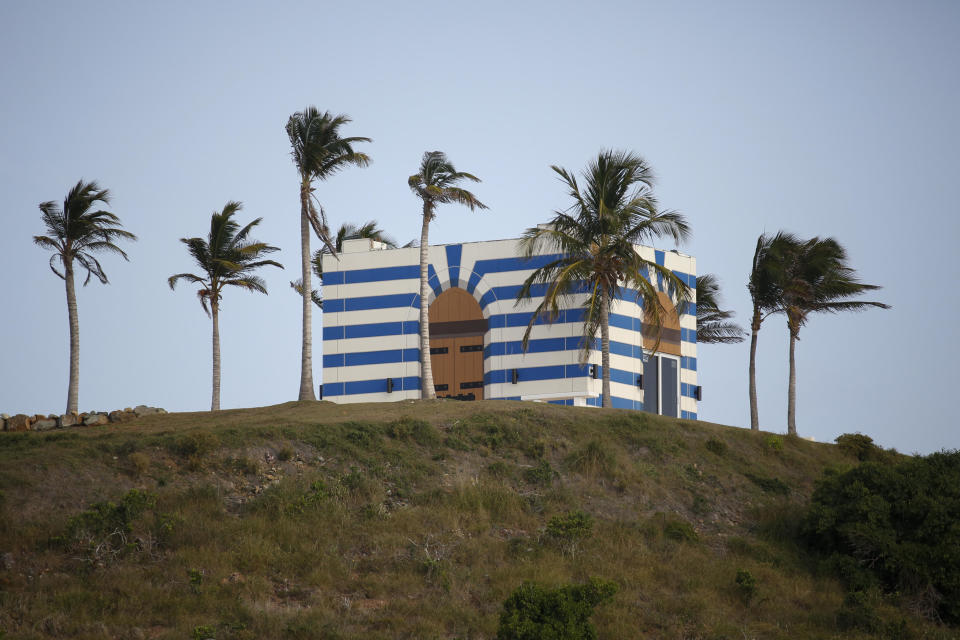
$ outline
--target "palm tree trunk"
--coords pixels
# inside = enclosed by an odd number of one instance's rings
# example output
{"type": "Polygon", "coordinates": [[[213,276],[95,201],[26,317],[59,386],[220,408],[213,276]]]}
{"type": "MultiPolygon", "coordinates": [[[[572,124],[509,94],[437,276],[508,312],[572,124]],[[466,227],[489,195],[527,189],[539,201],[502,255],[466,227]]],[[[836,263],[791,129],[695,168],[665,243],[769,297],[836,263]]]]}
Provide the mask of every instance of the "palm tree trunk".
{"type": "Polygon", "coordinates": [[[759,323],[756,314],[751,327],[752,330],[750,348],[749,371],[749,397],[750,409],[751,429],[755,431],[759,431],[758,407],[756,381],[756,353],[759,327],[759,323]]]}
{"type": "Polygon", "coordinates": [[[65,266],[65,281],[70,337],[70,355],[68,393],[66,414],[76,414],[78,410],[79,368],[79,330],[78,313],[75,290],[73,264],[72,259],[64,260],[65,266]]]}
{"type": "Polygon", "coordinates": [[[601,288],[601,355],[602,377],[602,407],[607,408],[612,408],[611,386],[610,379],[610,351],[609,328],[609,302],[608,293],[605,288],[601,288]]]}
{"type": "Polygon", "coordinates": [[[313,388],[312,355],[312,300],[311,292],[312,284],[310,268],[310,236],[309,209],[310,187],[309,180],[302,180],[300,192],[301,208],[301,271],[303,287],[302,302],[302,340],[301,375],[298,401],[311,401],[316,400],[313,388]]]}
{"type": "Polygon", "coordinates": [[[214,301],[211,304],[212,328],[212,394],[211,411],[216,411],[220,410],[220,393],[221,371],[220,341],[219,332],[219,307],[218,302],[214,301]]]}
{"type": "Polygon", "coordinates": [[[797,332],[791,329],[790,332],[789,357],[789,371],[788,400],[787,419],[788,435],[797,436],[796,417],[796,376],[795,353],[795,346],[797,339],[797,332]]]}
{"type": "Polygon", "coordinates": [[[419,322],[421,377],[421,399],[434,399],[436,396],[433,379],[430,351],[429,320],[429,289],[428,274],[429,254],[428,237],[429,223],[432,216],[432,207],[425,201],[423,208],[423,222],[420,243],[420,305],[419,322]]]}

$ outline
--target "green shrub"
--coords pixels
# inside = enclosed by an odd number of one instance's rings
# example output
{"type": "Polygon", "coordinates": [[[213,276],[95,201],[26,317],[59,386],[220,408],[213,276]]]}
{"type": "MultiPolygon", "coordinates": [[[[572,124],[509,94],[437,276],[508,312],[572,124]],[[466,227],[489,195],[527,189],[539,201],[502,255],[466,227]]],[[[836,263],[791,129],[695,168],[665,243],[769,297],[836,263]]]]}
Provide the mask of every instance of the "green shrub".
{"type": "Polygon", "coordinates": [[[679,542],[695,542],[699,539],[692,525],[687,521],[676,518],[671,518],[663,520],[662,529],[664,536],[668,539],[679,542]]]}
{"type": "Polygon", "coordinates": [[[791,492],[789,485],[777,478],[767,478],[749,472],[745,474],[748,479],[762,489],[764,492],[779,495],[787,495],[791,492]]]}
{"type": "Polygon", "coordinates": [[[767,435],[764,439],[764,447],[768,450],[777,453],[781,453],[784,448],[783,438],[781,436],[771,435],[767,435]]]}
{"type": "Polygon", "coordinates": [[[198,569],[189,569],[187,573],[191,590],[194,594],[199,594],[203,581],[203,571],[198,569]]]}
{"type": "Polygon", "coordinates": [[[173,519],[158,513],[154,516],[151,529],[144,532],[143,540],[133,537],[134,524],[148,511],[152,510],[156,503],[156,496],[133,488],[117,503],[106,501],[92,504],[88,509],[70,518],[63,535],[52,540],[54,544],[76,554],[82,554],[83,563],[88,566],[104,565],[130,552],[144,549],[147,544],[160,546],[173,528],[173,519]]]}
{"type": "Polygon", "coordinates": [[[513,592],[505,601],[496,637],[497,640],[593,640],[597,638],[596,630],[589,620],[596,606],[611,599],[617,591],[616,583],[593,578],[587,584],[569,585],[553,588],[542,586],[535,583],[526,582],[513,592]]]}
{"type": "Polygon", "coordinates": [[[290,460],[294,457],[295,453],[293,449],[289,446],[285,446],[280,448],[277,452],[276,456],[278,461],[285,462],[290,460]]]}
{"type": "Polygon", "coordinates": [[[210,625],[202,625],[194,627],[191,636],[191,640],[215,640],[216,635],[214,627],[210,625]]]}
{"type": "Polygon", "coordinates": [[[616,465],[616,460],[612,452],[604,443],[594,440],[569,456],[566,461],[570,468],[581,473],[594,475],[611,473],[616,465]]]}
{"type": "Polygon", "coordinates": [[[858,433],[851,434],[847,433],[839,436],[835,439],[838,449],[856,458],[861,461],[881,460],[885,457],[885,453],[883,449],[874,444],[872,438],[866,435],[858,433]]]}
{"type": "Polygon", "coordinates": [[[582,511],[576,511],[552,517],[547,524],[546,531],[547,537],[560,547],[564,552],[574,556],[580,542],[592,535],[593,519],[590,515],[582,511]]]}
{"type": "Polygon", "coordinates": [[[960,517],[960,452],[952,451],[911,458],[895,464],[866,462],[843,473],[829,472],[818,482],[802,527],[803,536],[825,556],[846,556],[854,562],[834,560],[834,564],[862,583],[862,578],[849,569],[858,565],[871,571],[886,589],[915,595],[920,601],[919,607],[934,612],[945,620],[954,624],[960,622],[960,517]]]}
{"type": "Polygon", "coordinates": [[[219,438],[214,434],[205,432],[200,432],[182,436],[174,440],[168,444],[168,449],[173,453],[185,458],[202,458],[209,454],[220,446],[219,438]]]}
{"type": "Polygon", "coordinates": [[[488,473],[494,477],[502,479],[510,477],[511,468],[508,464],[502,461],[497,461],[490,464],[487,468],[488,473]]]}
{"type": "Polygon", "coordinates": [[[879,630],[881,625],[881,620],[868,600],[866,593],[862,591],[852,591],[847,594],[841,607],[836,614],[836,621],[838,629],[842,631],[849,631],[856,630],[873,633],[879,630]]]}
{"type": "Polygon", "coordinates": [[[549,462],[545,460],[542,460],[537,466],[524,470],[523,477],[528,483],[547,487],[552,485],[553,479],[556,474],[549,462]]]}
{"type": "Polygon", "coordinates": [[[748,571],[741,569],[738,570],[735,578],[735,582],[739,596],[741,597],[745,604],[749,604],[756,594],[756,578],[748,571]]]}
{"type": "Polygon", "coordinates": [[[711,438],[706,441],[705,446],[707,450],[719,456],[724,456],[728,448],[725,442],[714,438],[711,438]]]}
{"type": "Polygon", "coordinates": [[[382,436],[380,431],[371,425],[351,423],[347,425],[347,430],[345,436],[348,441],[357,446],[364,449],[374,449],[380,445],[382,436]]]}
{"type": "Polygon", "coordinates": [[[431,447],[436,446],[440,441],[440,436],[436,429],[428,422],[407,416],[405,416],[387,425],[387,434],[392,438],[402,440],[412,440],[421,445],[431,447]]]}

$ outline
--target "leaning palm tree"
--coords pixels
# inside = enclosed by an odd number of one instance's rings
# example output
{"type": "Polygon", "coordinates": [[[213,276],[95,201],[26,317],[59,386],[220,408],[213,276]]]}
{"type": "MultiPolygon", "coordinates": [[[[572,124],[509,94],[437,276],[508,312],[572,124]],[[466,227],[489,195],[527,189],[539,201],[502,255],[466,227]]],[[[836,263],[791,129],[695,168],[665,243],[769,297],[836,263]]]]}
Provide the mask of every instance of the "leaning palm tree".
{"type": "Polygon", "coordinates": [[[799,338],[799,331],[813,313],[838,313],[844,311],[861,311],[871,307],[887,309],[891,307],[885,303],[851,299],[865,292],[880,289],[877,285],[866,284],[859,281],[854,270],[847,263],[847,252],[835,239],[815,237],[792,248],[783,258],[779,283],[790,336],[789,353],[789,374],[787,427],[789,435],[796,435],[796,384],[795,345],[799,338]]]}
{"type": "Polygon", "coordinates": [[[526,350],[532,328],[538,318],[553,322],[569,296],[586,293],[583,305],[585,316],[580,356],[581,364],[588,359],[597,331],[601,333],[602,401],[603,407],[611,407],[609,317],[612,302],[623,287],[635,289],[637,302],[643,305],[647,319],[655,328],[657,339],[654,350],[658,349],[664,316],[670,312],[660,300],[657,282],[662,279],[667,291],[675,296],[678,309],[690,301],[689,286],[670,270],[642,257],[635,247],[639,244],[649,244],[653,239],[668,236],[678,243],[689,237],[689,228],[681,213],[660,210],[652,191],[654,179],[650,166],[639,156],[623,151],[602,151],[582,174],[585,184],[582,190],[573,174],[558,166],[551,166],[566,186],[573,203],[567,210],[556,212],[550,224],[528,229],[521,239],[521,250],[527,258],[545,251],[560,252],[560,257],[537,269],[528,277],[517,296],[517,302],[529,297],[534,284],[547,284],[544,297],[531,318],[523,338],[523,345],[526,350]]]}
{"type": "MultiPolygon", "coordinates": [[[[324,255],[334,255],[342,251],[344,241],[356,239],[369,239],[384,243],[388,247],[393,248],[397,246],[395,240],[386,234],[383,230],[379,228],[377,220],[371,220],[359,226],[348,223],[342,224],[338,230],[333,243],[335,253],[332,254],[330,250],[326,245],[315,251],[311,260],[312,271],[322,284],[323,276],[322,260],[324,255]]],[[[322,309],[322,297],[316,289],[311,288],[311,299],[316,306],[322,309]]],[[[302,296],[304,292],[302,278],[290,282],[291,288],[302,296]]]]}
{"type": "Polygon", "coordinates": [[[61,209],[53,200],[39,204],[48,235],[34,236],[34,242],[38,245],[53,251],[49,264],[52,271],[65,282],[68,312],[70,339],[70,356],[68,394],[66,413],[76,413],[78,409],[79,371],[79,324],[74,279],[74,260],[87,271],[84,287],[94,275],[102,284],[108,284],[108,279],[94,253],[107,252],[118,254],[128,261],[128,255],[114,243],[119,239],[136,240],[136,235],[122,229],[119,218],[112,213],[102,210],[94,210],[96,203],[109,204],[110,196],[108,189],[101,189],[95,181],[85,182],[81,180],[68,192],[61,209]],[[56,261],[63,268],[61,272],[55,265],[56,261]]]}
{"type": "Polygon", "coordinates": [[[751,338],[749,362],[749,396],[751,423],[751,430],[759,430],[758,404],[756,385],[756,354],[759,331],[764,320],[771,315],[783,311],[782,290],[780,286],[781,272],[785,259],[801,242],[797,237],[789,233],[781,231],[772,236],[761,234],[757,241],[747,287],[751,297],[753,309],[751,320],[751,338]]]}
{"type": "Polygon", "coordinates": [[[720,289],[718,280],[714,274],[704,274],[697,277],[696,288],[697,342],[711,344],[718,343],[725,344],[738,343],[744,341],[744,330],[739,326],[729,320],[736,314],[732,311],[720,309],[720,289]]]}
{"type": "Polygon", "coordinates": [[[339,127],[351,122],[350,118],[344,115],[332,115],[328,112],[321,113],[313,106],[308,106],[304,111],[293,114],[287,122],[286,131],[292,146],[291,154],[300,178],[300,218],[302,305],[302,346],[299,400],[314,400],[312,361],[312,306],[310,235],[311,227],[331,253],[336,253],[330,237],[325,212],[314,197],[314,180],[324,180],[350,165],[364,167],[369,165],[370,159],[366,154],[354,151],[353,144],[360,142],[371,142],[367,137],[340,137],[339,127]]]}
{"type": "Polygon", "coordinates": [[[242,207],[241,203],[229,200],[221,212],[214,212],[211,217],[210,230],[206,240],[198,237],[181,239],[196,263],[205,272],[202,276],[189,273],[182,273],[171,276],[167,281],[172,290],[181,279],[200,285],[197,294],[203,309],[212,320],[212,392],[211,411],[220,410],[220,390],[221,368],[219,328],[219,314],[222,292],[225,286],[237,286],[252,292],[268,293],[264,281],[252,273],[258,268],[269,265],[283,268],[281,264],[271,260],[261,259],[263,255],[277,251],[278,248],[249,238],[250,232],[263,218],[258,218],[242,228],[232,218],[242,207]]]}
{"type": "Polygon", "coordinates": [[[420,294],[419,333],[421,373],[421,398],[436,398],[433,380],[430,355],[429,314],[428,256],[429,248],[428,239],[429,223],[434,219],[437,205],[452,203],[466,205],[471,211],[488,208],[469,191],[456,185],[464,180],[480,182],[479,178],[469,173],[457,171],[442,151],[424,152],[418,173],[409,177],[408,185],[415,195],[422,200],[422,212],[423,220],[420,241],[420,294]]]}

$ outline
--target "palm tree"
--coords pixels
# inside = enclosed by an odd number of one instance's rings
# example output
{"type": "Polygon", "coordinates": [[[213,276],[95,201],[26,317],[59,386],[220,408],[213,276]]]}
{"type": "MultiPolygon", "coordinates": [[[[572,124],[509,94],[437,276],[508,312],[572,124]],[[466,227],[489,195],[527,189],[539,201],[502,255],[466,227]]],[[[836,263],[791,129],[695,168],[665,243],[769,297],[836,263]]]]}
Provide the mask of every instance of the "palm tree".
{"type": "Polygon", "coordinates": [[[336,253],[332,244],[324,210],[315,200],[313,180],[324,180],[350,165],[364,167],[369,165],[370,159],[366,154],[354,151],[353,144],[360,142],[371,142],[367,137],[340,137],[339,127],[351,122],[350,118],[344,115],[332,115],[328,112],[321,113],[313,106],[308,106],[304,111],[293,114],[286,123],[286,131],[292,146],[291,154],[300,177],[300,214],[302,309],[302,349],[299,400],[314,400],[312,361],[312,305],[310,235],[311,227],[331,253],[336,253]]]}
{"type": "Polygon", "coordinates": [[[264,281],[252,273],[258,268],[269,265],[283,268],[281,264],[271,260],[261,259],[263,255],[277,251],[279,248],[249,238],[250,232],[263,218],[258,218],[242,228],[231,218],[243,208],[241,203],[229,200],[221,212],[214,212],[211,217],[210,230],[206,240],[198,237],[181,239],[196,263],[205,272],[203,276],[187,273],[175,274],[168,279],[169,288],[174,289],[179,280],[183,279],[201,286],[197,294],[203,309],[212,320],[212,358],[213,362],[211,411],[220,410],[220,385],[221,371],[219,325],[220,300],[225,286],[237,286],[252,292],[268,293],[264,281]]]}
{"type": "Polygon", "coordinates": [[[434,219],[436,207],[440,204],[453,203],[466,205],[471,211],[488,208],[469,191],[456,185],[463,180],[480,182],[479,178],[469,173],[457,171],[442,151],[424,152],[418,173],[409,177],[408,185],[415,195],[422,200],[422,210],[423,220],[420,241],[420,310],[419,319],[421,378],[421,398],[431,399],[436,397],[433,380],[430,353],[429,316],[428,254],[429,250],[428,235],[430,221],[434,219]]]}
{"type": "Polygon", "coordinates": [[[664,280],[667,291],[677,296],[677,309],[691,300],[689,287],[670,270],[640,256],[635,245],[650,243],[653,239],[668,236],[679,243],[689,236],[689,228],[683,216],[677,212],[660,210],[652,193],[653,173],[646,161],[632,153],[621,151],[602,151],[582,174],[585,184],[582,191],[573,173],[552,165],[574,202],[567,210],[557,212],[549,224],[526,230],[521,241],[521,250],[528,258],[545,250],[559,251],[561,257],[537,269],[528,277],[517,296],[517,302],[529,297],[534,284],[547,284],[545,295],[528,324],[523,341],[526,350],[533,325],[539,317],[551,322],[556,318],[562,304],[569,295],[586,292],[584,325],[580,362],[586,363],[598,328],[601,334],[602,392],[603,407],[611,407],[609,352],[609,313],[613,301],[623,286],[637,290],[637,302],[643,305],[647,319],[656,328],[657,342],[653,349],[658,349],[663,316],[669,313],[658,296],[657,275],[664,280]]]}
{"type": "Polygon", "coordinates": [[[720,289],[718,280],[714,274],[705,274],[697,277],[696,288],[697,342],[710,344],[719,343],[726,344],[743,342],[744,338],[744,330],[738,325],[728,320],[736,314],[732,311],[720,309],[720,289]]]}
{"type": "Polygon", "coordinates": [[[87,271],[84,287],[94,275],[102,284],[108,284],[108,279],[94,253],[107,252],[118,254],[128,261],[128,255],[114,243],[119,239],[136,240],[136,235],[122,229],[118,216],[103,210],[93,210],[97,202],[109,205],[110,195],[108,189],[101,189],[95,181],[85,183],[82,179],[68,192],[61,209],[53,200],[39,204],[48,235],[33,236],[37,245],[54,251],[48,262],[52,271],[65,282],[70,336],[70,356],[68,394],[66,413],[76,413],[78,409],[79,369],[79,324],[74,279],[74,260],[87,271]],[[62,272],[54,265],[57,261],[62,267],[62,272]]]}
{"type": "Polygon", "coordinates": [[[789,233],[781,231],[773,236],[761,234],[757,241],[747,288],[750,293],[753,307],[751,322],[751,338],[749,362],[749,399],[752,430],[759,431],[758,404],[756,386],[756,351],[759,331],[764,320],[772,314],[783,311],[782,292],[779,283],[781,279],[780,271],[784,263],[784,257],[792,252],[801,242],[797,237],[789,233]]]}
{"type": "Polygon", "coordinates": [[[846,250],[835,239],[815,237],[796,246],[786,254],[780,273],[780,283],[783,305],[790,335],[789,358],[788,410],[787,417],[788,434],[796,436],[796,384],[795,345],[799,338],[800,328],[807,322],[810,315],[817,312],[836,313],[843,311],[861,311],[871,307],[889,309],[889,305],[879,302],[856,300],[851,299],[867,291],[878,290],[880,286],[862,283],[858,280],[855,270],[848,266],[846,250]]]}
{"type": "MultiPolygon", "coordinates": [[[[393,248],[397,246],[394,240],[379,228],[377,220],[371,220],[359,226],[345,223],[340,226],[334,240],[334,250],[338,253],[342,251],[344,241],[348,240],[365,238],[384,243],[388,247],[393,248]]],[[[323,277],[322,259],[324,255],[332,255],[327,245],[314,252],[311,263],[313,273],[322,283],[323,277]]],[[[311,289],[311,299],[316,306],[322,309],[322,298],[316,289],[311,289]]],[[[303,295],[302,278],[290,282],[290,285],[299,295],[303,295]]]]}

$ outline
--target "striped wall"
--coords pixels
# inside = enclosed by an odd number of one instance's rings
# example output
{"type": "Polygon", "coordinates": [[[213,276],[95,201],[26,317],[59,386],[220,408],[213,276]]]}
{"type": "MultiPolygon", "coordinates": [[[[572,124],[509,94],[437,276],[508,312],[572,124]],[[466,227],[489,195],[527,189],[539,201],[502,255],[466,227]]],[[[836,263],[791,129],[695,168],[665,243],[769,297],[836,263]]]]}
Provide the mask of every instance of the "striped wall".
{"type": "MultiPolygon", "coordinates": [[[[419,248],[384,249],[368,240],[347,241],[341,255],[323,257],[323,399],[344,403],[412,399],[420,397],[418,333],[419,248]],[[393,392],[387,393],[387,378],[393,379],[393,392]]],[[[598,405],[602,380],[590,378],[589,364],[600,365],[599,343],[585,367],[578,362],[583,315],[576,307],[563,312],[552,325],[539,322],[533,329],[528,350],[524,355],[521,346],[522,337],[539,297],[517,305],[514,300],[523,281],[534,270],[557,256],[543,255],[527,260],[518,257],[517,239],[429,247],[430,302],[450,287],[462,287],[478,302],[489,327],[484,339],[484,397],[488,399],[523,399],[581,405],[598,405]],[[512,370],[518,371],[518,383],[512,383],[512,370]]],[[[615,407],[638,409],[643,407],[643,392],[635,383],[643,368],[640,327],[642,310],[629,291],[622,291],[611,310],[611,392],[615,407]]],[[[697,402],[694,397],[697,380],[695,305],[679,317],[681,329],[679,403],[681,417],[696,419],[697,402]]],[[[697,268],[694,257],[637,246],[639,254],[670,269],[694,288],[697,268]]],[[[542,288],[533,292],[542,296],[542,288]]]]}

